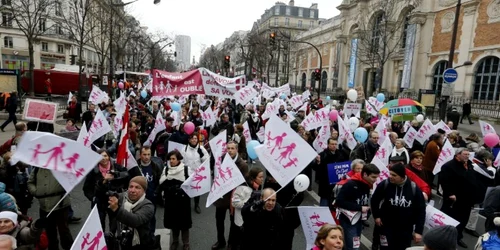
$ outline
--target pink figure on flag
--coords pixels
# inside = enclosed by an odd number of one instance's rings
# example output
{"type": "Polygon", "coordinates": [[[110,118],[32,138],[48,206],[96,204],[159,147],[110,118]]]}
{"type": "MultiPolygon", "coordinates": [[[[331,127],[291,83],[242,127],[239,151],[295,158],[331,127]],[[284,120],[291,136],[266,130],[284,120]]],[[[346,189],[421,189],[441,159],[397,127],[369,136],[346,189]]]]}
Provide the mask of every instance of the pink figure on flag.
{"type": "Polygon", "coordinates": [[[228,179],[226,178],[224,173],[226,173],[225,170],[224,172],[220,166],[218,169],[219,178],[220,177],[224,182],[228,179]]]}
{"type": "Polygon", "coordinates": [[[83,237],[84,240],[81,245],[81,250],[84,250],[84,247],[88,245],[89,247],[88,246],[87,250],[107,250],[107,248],[105,245],[103,248],[99,249],[99,244],[101,240],[102,237],[103,239],[103,232],[101,231],[99,231],[95,237],[90,241],[89,242],[90,235],[89,233],[85,234],[87,235],[83,237]]]}
{"type": "Polygon", "coordinates": [[[438,225],[441,226],[445,226],[445,222],[444,224],[443,219],[445,219],[445,217],[443,215],[435,214],[432,217],[432,221],[438,225]]]}
{"type": "Polygon", "coordinates": [[[287,168],[293,166],[297,167],[296,162],[297,164],[298,160],[297,158],[292,158],[294,159],[290,159],[292,160],[283,166],[285,168],[287,168]]]}
{"type": "Polygon", "coordinates": [[[64,148],[66,144],[63,142],[62,141],[59,147],[55,147],[45,152],[41,152],[39,153],[46,154],[52,152],[52,154],[44,166],[46,168],[53,159],[54,161],[54,170],[57,170],[57,163],[60,158],[61,163],[62,162],[64,162],[63,153],[63,148],[64,148]]]}
{"type": "Polygon", "coordinates": [[[75,166],[76,168],[76,163],[79,158],[79,154],[78,153],[74,153],[76,154],[73,154],[73,156],[67,159],[64,159],[67,161],[66,166],[67,169],[72,170],[73,170],[75,166]]]}
{"type": "Polygon", "coordinates": [[[96,131],[98,129],[98,125],[97,121],[92,123],[92,129],[93,127],[96,131]]]}
{"type": "Polygon", "coordinates": [[[282,160],[287,158],[290,157],[292,153],[296,147],[296,145],[295,143],[291,143],[291,144],[285,147],[284,146],[285,150],[280,153],[280,156],[275,160],[278,161],[280,164],[282,160]]]}
{"type": "Polygon", "coordinates": [[[98,123],[100,128],[104,127],[103,126],[103,121],[100,119],[98,119],[97,122],[98,123]]]}
{"type": "Polygon", "coordinates": [[[36,165],[37,163],[38,165],[38,155],[41,153],[40,149],[41,151],[41,144],[37,144],[35,149],[31,149],[35,152],[34,153],[32,157],[31,161],[34,161],[36,165]]]}
{"type": "Polygon", "coordinates": [[[227,170],[225,171],[224,172],[228,174],[230,179],[232,178],[232,173],[230,168],[229,167],[225,169],[227,170]]]}
{"type": "Polygon", "coordinates": [[[311,220],[316,220],[320,219],[320,215],[318,215],[315,211],[311,217],[310,215],[310,220],[313,221],[311,220]]]}
{"type": "Polygon", "coordinates": [[[282,134],[280,137],[279,135],[274,138],[273,139],[270,135],[270,132],[268,132],[268,140],[271,140],[275,141],[275,144],[272,150],[271,151],[271,156],[276,148],[281,149],[281,148],[283,141],[283,140],[287,135],[286,133],[282,133],[282,134]]]}
{"type": "MultiPolygon", "coordinates": [[[[195,171],[195,177],[193,179],[194,182],[196,182],[196,187],[200,187],[197,189],[199,189],[202,187],[198,185],[200,184],[199,183],[208,178],[206,177],[208,176],[200,175],[199,173],[204,170],[205,170],[205,167],[202,167],[196,170],[195,171]]],[[[193,187],[192,185],[191,187],[193,187]]]]}
{"type": "Polygon", "coordinates": [[[190,187],[190,188],[198,191],[198,189],[199,191],[202,187],[198,185],[193,186],[192,184],[190,187]]]}
{"type": "Polygon", "coordinates": [[[87,146],[90,140],[89,136],[90,137],[89,135],[88,135],[84,137],[84,146],[87,146]]]}
{"type": "Polygon", "coordinates": [[[320,113],[316,111],[315,114],[315,118],[317,122],[321,121],[320,113]]]}

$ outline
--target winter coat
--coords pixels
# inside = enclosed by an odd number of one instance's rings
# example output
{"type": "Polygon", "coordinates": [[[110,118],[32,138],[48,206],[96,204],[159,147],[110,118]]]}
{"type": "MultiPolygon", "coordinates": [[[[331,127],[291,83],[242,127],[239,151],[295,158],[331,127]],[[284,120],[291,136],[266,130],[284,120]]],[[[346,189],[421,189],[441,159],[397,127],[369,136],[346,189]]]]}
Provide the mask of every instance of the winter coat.
{"type": "Polygon", "coordinates": [[[496,230],[496,227],[493,222],[497,215],[496,213],[500,213],[500,186],[497,186],[492,189],[488,194],[485,199],[483,206],[484,210],[480,211],[480,214],[486,217],[485,224],[485,230],[487,231],[496,230]]]}
{"type": "MultiPolygon", "coordinates": [[[[369,202],[370,190],[373,187],[362,178],[361,173],[357,173],[352,176],[352,178],[345,183],[340,190],[335,201],[336,207],[347,210],[347,211],[360,212],[362,211],[362,206],[369,206],[369,202]]],[[[347,219],[344,214],[340,213],[340,218],[347,219]]]]}
{"type": "Polygon", "coordinates": [[[189,144],[185,146],[184,150],[180,151],[183,157],[183,161],[188,167],[188,173],[190,177],[193,174],[195,169],[196,169],[204,162],[208,159],[210,158],[210,156],[208,152],[204,147],[200,145],[196,145],[195,147],[191,147],[189,144]],[[200,152],[199,154],[200,149],[203,156],[204,157],[200,157],[200,152]]]}
{"type": "Polygon", "coordinates": [[[378,144],[372,145],[371,142],[369,142],[361,144],[351,152],[350,160],[360,159],[366,162],[371,162],[375,155],[379,147],[379,145],[378,144]]]}
{"type": "Polygon", "coordinates": [[[253,207],[254,203],[246,203],[242,210],[243,222],[244,220],[241,249],[244,250],[253,250],[257,249],[264,250],[279,249],[278,243],[279,241],[279,234],[283,221],[283,208],[277,203],[272,211],[264,210],[263,206],[253,207]]]}
{"type": "MultiPolygon", "coordinates": [[[[35,168],[30,174],[28,182],[28,188],[30,192],[34,197],[38,199],[39,203],[40,209],[46,212],[50,212],[59,201],[66,193],[64,189],[55,178],[52,173],[51,170],[42,168],[35,168]]],[[[58,206],[55,210],[61,209],[70,206],[70,198],[68,194],[64,199],[58,206]]]]}
{"type": "Polygon", "coordinates": [[[425,170],[430,171],[432,172],[436,164],[438,158],[440,154],[441,150],[437,143],[434,141],[429,141],[427,145],[425,151],[423,160],[422,164],[425,170]]]}
{"type": "Polygon", "coordinates": [[[33,249],[35,244],[38,240],[43,230],[43,228],[36,228],[32,222],[31,221],[21,220],[18,224],[14,229],[14,230],[9,233],[8,234],[13,237],[16,238],[18,247],[17,250],[29,249],[33,249]]]}
{"type": "MultiPolygon", "coordinates": [[[[124,195],[125,193],[119,195],[119,200],[118,204],[120,204],[119,208],[114,212],[107,210],[116,218],[117,222],[120,222],[124,226],[137,230],[140,240],[140,246],[145,248],[143,249],[153,249],[152,246],[154,246],[154,241],[150,233],[150,224],[151,220],[155,219],[154,206],[152,202],[147,199],[145,199],[139,204],[134,207],[130,212],[125,210],[123,206],[125,197],[124,195]]],[[[115,232],[112,229],[111,232],[115,232]]]]}
{"type": "Polygon", "coordinates": [[[450,207],[450,204],[454,202],[446,198],[447,197],[454,195],[456,196],[456,202],[468,207],[472,207],[476,203],[479,187],[476,178],[476,174],[473,168],[471,160],[467,162],[467,170],[464,166],[464,163],[460,162],[455,158],[443,165],[439,175],[440,184],[443,191],[443,207],[450,207]]]}
{"type": "Polygon", "coordinates": [[[313,164],[313,168],[316,173],[316,179],[318,183],[318,195],[322,198],[330,198],[332,190],[335,185],[330,185],[330,183],[327,164],[336,163],[342,162],[347,160],[347,156],[344,155],[342,151],[338,149],[332,153],[328,148],[319,154],[320,158],[320,164],[313,164]]]}
{"type": "Polygon", "coordinates": [[[231,200],[231,205],[235,208],[234,217],[234,222],[237,226],[241,227],[243,224],[243,219],[241,211],[246,202],[249,200],[252,195],[253,191],[249,186],[245,185],[242,185],[237,187],[233,193],[231,200]]]}
{"type": "Polygon", "coordinates": [[[384,227],[391,228],[399,227],[402,230],[408,230],[412,231],[415,225],[415,233],[421,234],[422,236],[426,213],[426,204],[422,192],[416,185],[414,194],[412,181],[407,178],[402,185],[390,184],[388,179],[379,183],[373,194],[371,199],[373,218],[381,218],[384,227]]]}
{"type": "Polygon", "coordinates": [[[482,162],[481,162],[476,159],[474,159],[474,161],[472,165],[476,175],[478,189],[477,191],[476,204],[482,203],[484,200],[486,192],[488,188],[489,187],[493,187],[495,183],[495,177],[496,169],[493,167],[486,167],[486,165],[482,162]]]}
{"type": "Polygon", "coordinates": [[[120,193],[126,190],[128,186],[129,181],[129,177],[127,169],[115,163],[111,163],[110,170],[115,171],[115,178],[107,183],[103,183],[104,179],[99,169],[99,166],[94,167],[89,173],[86,178],[83,187],[83,191],[86,198],[94,204],[98,203],[107,205],[109,195],[105,194],[109,191],[112,191],[120,193]]]}
{"type": "MultiPolygon", "coordinates": [[[[165,200],[164,211],[164,227],[169,229],[186,230],[192,228],[191,207],[191,199],[185,192],[181,187],[183,181],[176,179],[167,180],[166,178],[168,174],[169,165],[166,166],[162,174],[160,187],[163,192],[164,202],[165,200]]],[[[188,167],[181,162],[176,168],[183,168],[184,174],[185,179],[189,178],[187,174],[188,167]]]]}

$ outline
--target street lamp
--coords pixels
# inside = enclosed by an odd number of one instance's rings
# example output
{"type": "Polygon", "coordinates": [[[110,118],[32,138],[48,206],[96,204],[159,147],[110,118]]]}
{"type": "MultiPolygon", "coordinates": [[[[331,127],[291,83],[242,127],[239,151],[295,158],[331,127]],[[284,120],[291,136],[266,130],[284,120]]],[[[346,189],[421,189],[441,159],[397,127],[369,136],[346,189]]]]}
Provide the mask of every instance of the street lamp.
{"type": "Polygon", "coordinates": [[[455,67],[453,68],[455,69],[465,66],[470,66],[474,64],[470,61],[465,61],[463,64],[455,67]]]}
{"type": "MultiPolygon", "coordinates": [[[[127,3],[112,4],[114,7],[123,7],[136,2],[140,0],[132,0],[134,1],[126,2],[127,3]]],[[[156,5],[160,3],[162,1],[160,0],[154,0],[154,4],[156,5]]]]}

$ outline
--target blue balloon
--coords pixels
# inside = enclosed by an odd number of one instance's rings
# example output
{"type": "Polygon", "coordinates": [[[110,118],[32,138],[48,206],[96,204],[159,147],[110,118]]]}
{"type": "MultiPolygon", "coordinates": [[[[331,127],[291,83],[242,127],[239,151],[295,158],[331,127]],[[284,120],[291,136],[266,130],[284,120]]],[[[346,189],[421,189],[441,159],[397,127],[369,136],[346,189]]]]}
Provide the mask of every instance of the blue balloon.
{"type": "Polygon", "coordinates": [[[146,98],[148,95],[147,91],[146,90],[142,90],[141,92],[141,96],[142,98],[146,98]]]}
{"type": "Polygon", "coordinates": [[[331,97],[330,96],[326,96],[326,100],[329,101],[331,100],[331,97]]]}
{"type": "Polygon", "coordinates": [[[358,127],[354,132],[354,137],[358,142],[363,143],[367,140],[368,136],[368,133],[366,129],[361,127],[358,127]]]}
{"type": "Polygon", "coordinates": [[[257,146],[261,145],[258,141],[254,140],[249,141],[246,146],[247,148],[247,152],[249,157],[253,160],[257,159],[258,157],[256,152],[255,149],[257,146]]]}
{"type": "Polygon", "coordinates": [[[181,105],[179,103],[175,102],[173,103],[170,104],[170,105],[173,111],[180,111],[181,109],[181,105]]]}
{"type": "Polygon", "coordinates": [[[382,93],[378,93],[376,97],[377,101],[382,102],[386,101],[385,100],[385,95],[382,93]]]}
{"type": "Polygon", "coordinates": [[[280,99],[285,100],[287,98],[286,94],[281,94],[280,99]]]}

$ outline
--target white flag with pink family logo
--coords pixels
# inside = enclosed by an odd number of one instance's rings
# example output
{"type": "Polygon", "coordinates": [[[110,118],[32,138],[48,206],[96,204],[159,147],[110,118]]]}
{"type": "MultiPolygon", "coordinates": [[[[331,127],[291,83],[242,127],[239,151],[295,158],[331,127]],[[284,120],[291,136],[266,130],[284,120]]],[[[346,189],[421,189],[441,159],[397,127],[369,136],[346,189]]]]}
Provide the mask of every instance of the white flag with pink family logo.
{"type": "Polygon", "coordinates": [[[17,146],[17,149],[12,157],[14,159],[36,167],[53,170],[61,172],[69,173],[77,177],[84,177],[87,173],[87,168],[92,168],[101,160],[101,156],[83,145],[79,142],[61,137],[50,133],[40,132],[26,131],[17,146]]]}
{"type": "Polygon", "coordinates": [[[490,124],[481,120],[479,120],[479,124],[481,129],[482,135],[483,137],[488,134],[491,133],[497,134],[493,126],[490,124]]]}
{"type": "Polygon", "coordinates": [[[208,207],[214,202],[241,184],[245,182],[245,179],[233,160],[228,154],[226,154],[221,164],[216,161],[214,168],[214,178],[210,192],[207,198],[206,208],[208,207]]]}
{"type": "Polygon", "coordinates": [[[90,140],[90,144],[93,144],[92,143],[112,130],[107,120],[100,109],[99,109],[96,114],[94,119],[93,120],[91,125],[88,129],[88,135],[90,140]]]}
{"type": "Polygon", "coordinates": [[[252,87],[247,86],[237,91],[233,96],[237,104],[245,105],[258,95],[258,92],[252,87]]]}
{"type": "Polygon", "coordinates": [[[249,129],[248,121],[245,121],[243,124],[243,135],[245,138],[245,142],[247,143],[251,141],[252,140],[251,135],[249,129]]]}
{"type": "Polygon", "coordinates": [[[426,215],[425,226],[428,228],[433,228],[435,227],[449,225],[454,227],[458,226],[459,222],[454,219],[446,214],[430,205],[427,205],[426,210],[426,215]]]}
{"type": "Polygon", "coordinates": [[[147,139],[144,143],[144,146],[151,146],[155,139],[157,134],[163,130],[165,130],[166,129],[165,120],[162,116],[160,112],[159,111],[155,120],[155,124],[154,128],[150,134],[147,139]]]}
{"type": "Polygon", "coordinates": [[[331,136],[331,133],[330,126],[326,125],[327,126],[322,126],[319,131],[318,134],[312,144],[315,150],[319,153],[323,151],[328,147],[328,140],[331,136]]]}
{"type": "Polygon", "coordinates": [[[265,127],[265,140],[263,145],[256,147],[256,152],[260,161],[281,186],[285,186],[303,170],[317,155],[316,151],[301,137],[277,116],[271,116],[265,127]]]}
{"type": "Polygon", "coordinates": [[[306,239],[307,249],[311,249],[314,245],[315,240],[320,228],[325,224],[329,224],[336,225],[336,224],[328,207],[301,206],[297,208],[303,231],[306,239]]]}
{"type": "Polygon", "coordinates": [[[433,174],[435,175],[439,173],[440,172],[443,165],[454,158],[455,154],[455,150],[449,141],[447,139],[443,146],[440,153],[435,166],[433,170],[433,174]]]}
{"type": "Polygon", "coordinates": [[[71,248],[71,250],[107,250],[104,232],[101,226],[101,224],[97,207],[95,205],[82,228],[75,239],[71,248]]]}
{"type": "Polygon", "coordinates": [[[191,198],[199,196],[204,194],[210,191],[211,178],[210,173],[210,159],[208,159],[195,169],[193,174],[180,186],[186,193],[191,198]]]}

